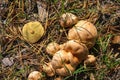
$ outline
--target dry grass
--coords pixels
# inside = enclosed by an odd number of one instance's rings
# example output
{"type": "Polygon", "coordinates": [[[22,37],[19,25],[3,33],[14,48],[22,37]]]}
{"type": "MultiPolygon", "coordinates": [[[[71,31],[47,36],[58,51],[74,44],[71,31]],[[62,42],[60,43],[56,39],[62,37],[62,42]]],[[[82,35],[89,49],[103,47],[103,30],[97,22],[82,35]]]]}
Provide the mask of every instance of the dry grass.
{"type": "MultiPolygon", "coordinates": [[[[48,18],[43,22],[42,23],[45,27],[46,31],[45,35],[36,43],[35,44],[31,44],[24,41],[22,36],[21,34],[21,30],[24,24],[30,21],[40,20],[37,14],[37,9],[36,5],[35,0],[16,0],[10,1],[4,0],[6,1],[0,8],[2,12],[2,14],[0,14],[0,63],[0,80],[27,80],[27,77],[30,72],[34,70],[38,70],[42,72],[41,67],[42,64],[51,60],[51,56],[46,53],[45,49],[48,43],[52,41],[54,41],[60,44],[60,43],[64,43],[68,39],[66,38],[68,29],[66,29],[62,28],[59,24],[59,16],[65,12],[69,12],[73,13],[78,16],[80,20],[82,19],[86,19],[93,23],[96,27],[98,31],[98,38],[95,45],[90,51],[90,53],[95,55],[97,58],[96,66],[89,66],[85,68],[84,68],[83,64],[80,64],[77,69],[72,75],[65,78],[63,79],[68,80],[70,79],[75,80],[89,80],[87,79],[94,80],[119,80],[120,78],[120,49],[119,51],[120,45],[118,44],[113,44],[111,43],[112,37],[116,35],[120,35],[120,1],[118,0],[103,0],[105,1],[99,0],[92,1],[86,0],[80,0],[82,1],[76,0],[46,0],[47,7],[47,11],[49,12],[48,18]],[[13,58],[13,62],[14,62],[12,66],[4,66],[2,62],[3,58],[13,58]],[[33,1],[31,5],[31,2],[28,1],[33,1]]],[[[43,73],[44,77],[49,80],[51,79],[52,80],[56,76],[49,78],[43,73]]]]}

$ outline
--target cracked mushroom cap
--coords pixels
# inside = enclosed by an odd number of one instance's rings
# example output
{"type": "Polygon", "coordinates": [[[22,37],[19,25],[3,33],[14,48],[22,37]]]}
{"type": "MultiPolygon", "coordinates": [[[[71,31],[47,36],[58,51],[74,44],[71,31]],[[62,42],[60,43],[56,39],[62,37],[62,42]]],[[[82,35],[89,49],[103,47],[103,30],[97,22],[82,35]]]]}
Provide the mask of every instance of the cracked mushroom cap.
{"type": "Polygon", "coordinates": [[[66,76],[70,75],[75,71],[75,67],[74,67],[69,64],[65,64],[62,68],[56,69],[56,73],[60,76],[66,76]]]}
{"type": "Polygon", "coordinates": [[[70,40],[68,41],[62,45],[62,49],[68,52],[71,52],[75,57],[75,55],[84,54],[88,54],[89,52],[86,46],[87,45],[82,44],[84,43],[79,43],[79,42],[74,40],[70,40]]]}
{"type": "Polygon", "coordinates": [[[32,22],[27,23],[23,26],[22,33],[23,37],[27,42],[34,43],[38,41],[43,35],[44,33],[44,29],[41,23],[37,21],[32,22]]]}
{"type": "Polygon", "coordinates": [[[75,14],[69,13],[65,13],[60,17],[60,21],[59,21],[61,26],[64,27],[70,27],[77,23],[78,19],[77,16],[73,15],[75,14]]]}
{"type": "Polygon", "coordinates": [[[89,49],[94,46],[97,36],[97,30],[95,26],[90,22],[83,20],[80,21],[78,21],[76,25],[72,28],[69,30],[68,35],[68,39],[72,40],[76,40],[80,42],[81,43],[87,44],[86,45],[89,49]]]}
{"type": "Polygon", "coordinates": [[[58,76],[53,79],[55,80],[63,80],[63,77],[62,76],[58,76]]]}
{"type": "Polygon", "coordinates": [[[84,60],[86,59],[89,53],[88,48],[86,47],[87,46],[74,40],[70,40],[68,41],[62,45],[62,49],[68,52],[71,52],[73,56],[73,59],[69,59],[71,60],[70,63],[71,61],[71,65],[76,66],[84,60]]]}
{"type": "Polygon", "coordinates": [[[38,71],[34,71],[30,73],[28,77],[28,80],[39,80],[40,79],[41,80],[42,76],[42,74],[38,71]]]}
{"type": "Polygon", "coordinates": [[[96,60],[96,57],[93,55],[88,55],[87,59],[84,61],[84,64],[87,65],[94,65],[96,60]]]}
{"type": "Polygon", "coordinates": [[[46,52],[51,55],[53,56],[59,49],[60,51],[60,47],[59,44],[56,43],[56,42],[52,42],[48,44],[46,48],[46,52]]]}
{"type": "Polygon", "coordinates": [[[83,61],[77,57],[73,56],[73,59],[70,59],[70,63],[72,67],[73,66],[75,68],[83,61]]]}
{"type": "Polygon", "coordinates": [[[69,63],[70,63],[70,59],[74,58],[73,57],[73,55],[69,52],[64,51],[66,50],[59,50],[59,51],[55,53],[52,59],[51,63],[54,69],[60,68],[63,67],[64,64],[69,63]]]}

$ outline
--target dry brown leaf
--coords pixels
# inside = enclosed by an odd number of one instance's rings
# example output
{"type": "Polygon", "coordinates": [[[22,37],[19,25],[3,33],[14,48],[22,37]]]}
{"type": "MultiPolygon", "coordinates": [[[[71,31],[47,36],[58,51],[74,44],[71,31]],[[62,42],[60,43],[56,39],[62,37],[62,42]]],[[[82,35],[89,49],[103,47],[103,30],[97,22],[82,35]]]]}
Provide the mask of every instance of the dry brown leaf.
{"type": "Polygon", "coordinates": [[[47,5],[45,3],[38,1],[37,2],[38,13],[40,21],[44,22],[45,20],[48,16],[48,11],[46,9],[47,5]]]}
{"type": "Polygon", "coordinates": [[[3,58],[3,60],[2,61],[4,66],[12,66],[14,64],[13,59],[13,57],[9,58],[3,58]]]}

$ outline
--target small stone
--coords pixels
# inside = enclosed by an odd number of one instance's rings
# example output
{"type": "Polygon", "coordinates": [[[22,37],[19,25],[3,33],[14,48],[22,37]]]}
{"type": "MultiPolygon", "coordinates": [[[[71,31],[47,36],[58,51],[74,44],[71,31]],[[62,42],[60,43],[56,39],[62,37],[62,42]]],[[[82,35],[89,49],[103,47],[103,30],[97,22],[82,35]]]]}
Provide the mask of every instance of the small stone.
{"type": "Polygon", "coordinates": [[[4,65],[5,66],[12,66],[14,62],[13,63],[13,58],[12,57],[10,58],[4,58],[2,61],[2,62],[4,65]]]}

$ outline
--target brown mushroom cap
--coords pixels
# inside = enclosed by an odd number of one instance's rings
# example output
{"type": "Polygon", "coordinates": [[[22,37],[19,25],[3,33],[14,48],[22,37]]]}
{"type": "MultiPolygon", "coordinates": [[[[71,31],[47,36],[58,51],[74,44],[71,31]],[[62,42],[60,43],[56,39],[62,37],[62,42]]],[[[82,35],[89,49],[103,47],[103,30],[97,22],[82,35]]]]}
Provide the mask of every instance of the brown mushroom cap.
{"type": "Polygon", "coordinates": [[[43,35],[44,33],[44,29],[40,22],[36,21],[32,22],[30,22],[24,25],[22,31],[23,38],[28,42],[33,43],[37,42],[43,35]]]}
{"type": "Polygon", "coordinates": [[[68,39],[72,40],[76,40],[80,42],[81,43],[87,44],[85,45],[89,48],[90,48],[94,46],[96,38],[97,38],[97,30],[95,26],[91,23],[87,21],[83,20],[82,20],[78,22],[74,27],[69,30],[68,35],[68,39]]]}
{"type": "Polygon", "coordinates": [[[87,59],[84,61],[84,64],[87,65],[94,65],[95,61],[96,61],[96,57],[93,55],[88,55],[87,59]]]}
{"type": "Polygon", "coordinates": [[[63,27],[70,27],[75,24],[77,23],[78,19],[74,14],[70,13],[64,13],[60,18],[60,25],[63,27]]]}
{"type": "Polygon", "coordinates": [[[54,76],[55,75],[55,71],[53,67],[50,62],[43,65],[43,71],[47,73],[48,76],[54,76]]]}
{"type": "Polygon", "coordinates": [[[63,67],[64,64],[69,63],[70,63],[70,59],[74,58],[73,57],[73,55],[69,52],[67,52],[63,50],[59,50],[59,51],[55,53],[52,59],[51,63],[54,69],[55,69],[63,67]]]}
{"type": "Polygon", "coordinates": [[[52,42],[50,43],[49,43],[46,49],[46,52],[53,56],[59,49],[60,51],[60,47],[59,44],[55,43],[57,42],[52,42]]]}
{"type": "Polygon", "coordinates": [[[77,57],[73,56],[73,59],[70,59],[70,63],[72,67],[73,66],[75,69],[78,65],[79,64],[83,61],[77,57]]]}
{"type": "Polygon", "coordinates": [[[28,80],[38,80],[42,78],[42,74],[38,71],[34,71],[30,73],[28,77],[28,80]]]}
{"type": "Polygon", "coordinates": [[[78,41],[72,40],[70,40],[68,41],[62,45],[62,49],[68,52],[71,52],[74,57],[70,59],[71,65],[75,65],[76,66],[84,60],[86,59],[89,53],[88,48],[86,47],[87,46],[81,43],[76,42],[78,41]],[[72,60],[71,61],[71,59],[72,59],[72,60]]]}

